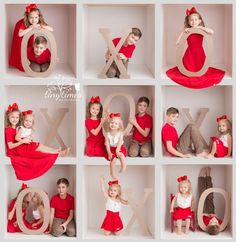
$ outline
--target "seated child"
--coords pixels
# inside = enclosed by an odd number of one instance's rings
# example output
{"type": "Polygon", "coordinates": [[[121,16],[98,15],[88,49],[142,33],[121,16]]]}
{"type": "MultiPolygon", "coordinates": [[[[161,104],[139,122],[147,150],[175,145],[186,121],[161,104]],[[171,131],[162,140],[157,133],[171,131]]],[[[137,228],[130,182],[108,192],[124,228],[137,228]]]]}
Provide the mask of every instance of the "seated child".
{"type": "Polygon", "coordinates": [[[68,193],[69,183],[69,182],[66,178],[62,178],[57,181],[57,188],[58,194],[54,195],[51,199],[50,204],[51,209],[50,220],[49,231],[53,236],[58,237],[65,233],[66,233],[67,236],[71,237],[75,237],[76,235],[76,228],[74,218],[74,197],[68,193]]]}
{"type": "Polygon", "coordinates": [[[140,97],[137,104],[137,109],[138,113],[135,115],[135,119],[130,119],[129,122],[134,126],[133,135],[129,146],[128,151],[129,156],[134,157],[138,156],[139,155],[142,157],[149,157],[152,151],[152,144],[151,131],[153,126],[153,122],[152,117],[146,112],[149,106],[150,100],[146,97],[140,97]]]}
{"type": "Polygon", "coordinates": [[[200,134],[198,130],[195,125],[191,124],[187,125],[187,126],[179,138],[178,136],[176,128],[175,130],[175,125],[179,117],[179,113],[178,109],[177,109],[173,107],[167,109],[166,114],[166,124],[163,126],[162,131],[162,140],[166,153],[170,155],[171,156],[175,156],[185,158],[191,157],[191,153],[193,152],[192,147],[193,144],[194,148],[194,152],[198,157],[202,157],[206,155],[206,153],[203,149],[203,143],[200,138],[200,134]]]}
{"type": "MultiPolygon", "coordinates": [[[[118,54],[118,58],[122,61],[125,66],[126,70],[127,69],[129,60],[132,56],[134,50],[136,46],[135,45],[137,41],[141,38],[142,34],[142,32],[137,28],[132,28],[132,32],[129,34],[124,43],[120,49],[118,54]]],[[[119,70],[115,62],[113,61],[112,65],[109,68],[107,72],[107,77],[110,78],[118,77],[119,79],[120,74],[119,70]]],[[[117,46],[119,42],[121,39],[121,37],[119,37],[112,40],[114,46],[117,46]]],[[[109,50],[107,50],[105,57],[107,62],[111,56],[111,54],[109,50]]]]}
{"type": "Polygon", "coordinates": [[[47,47],[47,40],[46,38],[42,36],[38,36],[35,40],[33,46],[34,47],[28,47],[27,52],[27,56],[29,60],[31,69],[36,72],[45,72],[48,68],[50,64],[51,54],[50,50],[47,47]]]}

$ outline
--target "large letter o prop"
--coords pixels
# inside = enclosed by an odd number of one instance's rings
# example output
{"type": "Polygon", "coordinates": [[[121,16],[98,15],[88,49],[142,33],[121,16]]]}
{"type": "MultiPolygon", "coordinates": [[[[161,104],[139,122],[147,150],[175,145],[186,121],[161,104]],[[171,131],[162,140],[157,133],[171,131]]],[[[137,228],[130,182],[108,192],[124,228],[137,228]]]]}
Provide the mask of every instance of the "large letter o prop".
{"type": "Polygon", "coordinates": [[[53,34],[49,31],[45,29],[33,29],[33,30],[29,32],[23,37],[21,47],[21,59],[22,65],[25,71],[29,76],[34,77],[48,77],[55,67],[57,60],[57,48],[56,41],[53,34]],[[28,43],[29,38],[34,34],[37,36],[44,36],[50,44],[50,48],[51,56],[50,64],[48,68],[45,72],[36,72],[31,69],[28,63],[27,51],[28,43]]]}
{"type": "Polygon", "coordinates": [[[22,232],[26,234],[32,235],[36,235],[44,233],[47,228],[49,224],[50,216],[50,207],[49,200],[47,195],[42,189],[38,188],[28,188],[23,190],[22,190],[18,196],[16,202],[16,216],[18,225],[22,232]],[[23,221],[22,216],[22,206],[23,198],[29,193],[38,193],[42,198],[44,206],[44,220],[42,225],[40,228],[36,230],[32,230],[26,227],[23,221]]]}
{"type": "Polygon", "coordinates": [[[228,224],[230,217],[230,200],[227,192],[224,190],[220,188],[208,188],[210,189],[206,189],[202,194],[199,200],[197,214],[198,224],[203,231],[207,231],[206,226],[203,221],[203,210],[206,197],[212,192],[221,194],[224,198],[225,202],[225,206],[224,217],[221,225],[220,226],[220,232],[224,230],[228,224]]]}
{"type": "Polygon", "coordinates": [[[190,28],[189,33],[184,33],[178,46],[177,47],[176,57],[177,61],[177,66],[180,72],[186,76],[190,77],[195,76],[200,76],[204,75],[207,71],[209,67],[212,53],[213,46],[212,37],[211,35],[200,29],[196,28],[190,28]],[[203,45],[204,51],[206,56],[204,64],[200,70],[196,72],[194,72],[187,70],[183,64],[183,57],[186,51],[187,47],[187,38],[192,34],[199,34],[203,36],[203,45]]]}
{"type": "MultiPolygon", "coordinates": [[[[108,111],[109,106],[111,102],[114,97],[118,97],[119,96],[124,97],[128,100],[130,108],[130,113],[129,117],[133,119],[135,116],[135,103],[133,97],[131,95],[124,93],[114,93],[110,94],[105,100],[104,103],[104,112],[107,113],[108,111]]],[[[128,124],[124,131],[125,134],[129,133],[132,130],[133,126],[134,125],[131,125],[128,121],[128,124]]]]}

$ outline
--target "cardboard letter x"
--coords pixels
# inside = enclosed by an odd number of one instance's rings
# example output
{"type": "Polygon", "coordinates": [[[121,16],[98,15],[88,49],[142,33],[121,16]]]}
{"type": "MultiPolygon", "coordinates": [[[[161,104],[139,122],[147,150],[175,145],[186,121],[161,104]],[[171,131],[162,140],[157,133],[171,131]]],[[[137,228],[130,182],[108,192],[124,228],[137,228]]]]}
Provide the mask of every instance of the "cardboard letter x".
{"type": "Polygon", "coordinates": [[[131,31],[129,30],[127,30],[125,34],[120,40],[117,46],[115,47],[111,39],[110,32],[110,30],[106,28],[100,28],[99,31],[102,35],[104,39],[107,44],[109,50],[111,54],[111,56],[109,60],[107,62],[105,66],[102,70],[98,76],[98,78],[101,78],[106,79],[107,77],[106,73],[114,61],[115,61],[115,63],[120,72],[120,78],[125,79],[129,79],[130,77],[127,73],[127,71],[122,61],[123,60],[118,59],[117,54],[118,56],[118,52],[128,36],[131,31]]]}

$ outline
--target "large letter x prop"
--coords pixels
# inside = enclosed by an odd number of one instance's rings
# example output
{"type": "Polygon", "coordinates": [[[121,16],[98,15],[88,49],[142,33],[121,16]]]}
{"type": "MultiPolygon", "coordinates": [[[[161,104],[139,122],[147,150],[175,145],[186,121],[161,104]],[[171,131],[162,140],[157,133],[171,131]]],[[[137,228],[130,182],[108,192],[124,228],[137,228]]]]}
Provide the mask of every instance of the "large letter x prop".
{"type": "Polygon", "coordinates": [[[55,137],[59,143],[62,148],[65,148],[66,146],[62,139],[58,133],[58,129],[61,123],[64,118],[65,114],[67,113],[69,109],[67,108],[60,108],[58,112],[58,117],[53,120],[52,120],[48,114],[48,109],[46,108],[41,108],[40,110],[43,115],[47,121],[49,125],[49,132],[47,137],[45,141],[45,145],[50,145],[52,141],[54,138],[55,137]]]}
{"type": "MultiPolygon", "coordinates": [[[[190,114],[189,109],[190,108],[183,108],[182,111],[186,116],[190,123],[195,124],[198,129],[199,129],[202,123],[205,118],[206,114],[209,112],[209,108],[200,108],[200,113],[199,111],[198,116],[195,122],[194,121],[190,114]]],[[[207,143],[201,134],[200,133],[200,138],[203,143],[205,148],[209,148],[208,144],[207,143]]]]}
{"type": "Polygon", "coordinates": [[[100,28],[99,31],[102,35],[104,39],[111,54],[111,56],[107,63],[98,76],[98,78],[106,79],[107,77],[106,73],[112,64],[114,60],[120,72],[120,78],[123,79],[129,79],[130,77],[127,73],[127,71],[123,63],[117,56],[120,49],[123,44],[131,31],[130,29],[126,31],[125,35],[121,38],[117,46],[115,47],[112,41],[110,34],[110,30],[106,28],[100,28]]]}
{"type": "Polygon", "coordinates": [[[132,197],[132,191],[131,189],[127,189],[126,191],[127,197],[129,204],[133,210],[133,215],[128,224],[124,232],[124,234],[130,234],[130,230],[136,219],[137,219],[138,222],[142,230],[142,234],[145,236],[150,236],[151,234],[148,228],[141,215],[140,214],[142,208],[146,202],[149,196],[152,192],[152,189],[150,188],[145,188],[144,190],[144,194],[142,200],[137,204],[135,203],[132,197]]]}

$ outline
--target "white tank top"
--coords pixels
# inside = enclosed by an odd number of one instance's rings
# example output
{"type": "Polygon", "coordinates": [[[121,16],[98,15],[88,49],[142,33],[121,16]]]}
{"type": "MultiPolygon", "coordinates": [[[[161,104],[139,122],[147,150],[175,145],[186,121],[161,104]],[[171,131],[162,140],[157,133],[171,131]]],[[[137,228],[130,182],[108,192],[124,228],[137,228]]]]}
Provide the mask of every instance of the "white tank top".
{"type": "Polygon", "coordinates": [[[112,135],[108,132],[107,135],[107,137],[109,141],[110,146],[113,147],[117,147],[121,134],[121,132],[119,132],[115,135],[114,136],[112,135]]]}
{"type": "Polygon", "coordinates": [[[25,128],[24,126],[20,126],[16,129],[20,130],[19,129],[23,130],[22,131],[20,138],[25,138],[31,135],[32,133],[32,129],[30,128],[25,128]]]}
{"type": "Polygon", "coordinates": [[[222,144],[226,147],[228,147],[227,138],[227,134],[226,135],[222,135],[218,138],[224,143],[222,144]]]}
{"type": "Polygon", "coordinates": [[[106,205],[106,210],[108,210],[114,212],[120,212],[121,208],[121,202],[118,202],[113,200],[109,197],[108,197],[106,205]]]}
{"type": "Polygon", "coordinates": [[[178,207],[182,208],[186,208],[191,207],[192,196],[191,194],[187,197],[182,196],[179,192],[177,195],[177,199],[176,202],[178,207]]]}
{"type": "Polygon", "coordinates": [[[33,217],[35,220],[39,220],[41,217],[39,210],[40,209],[35,209],[37,210],[33,210],[32,214],[33,212],[33,217]]]}

